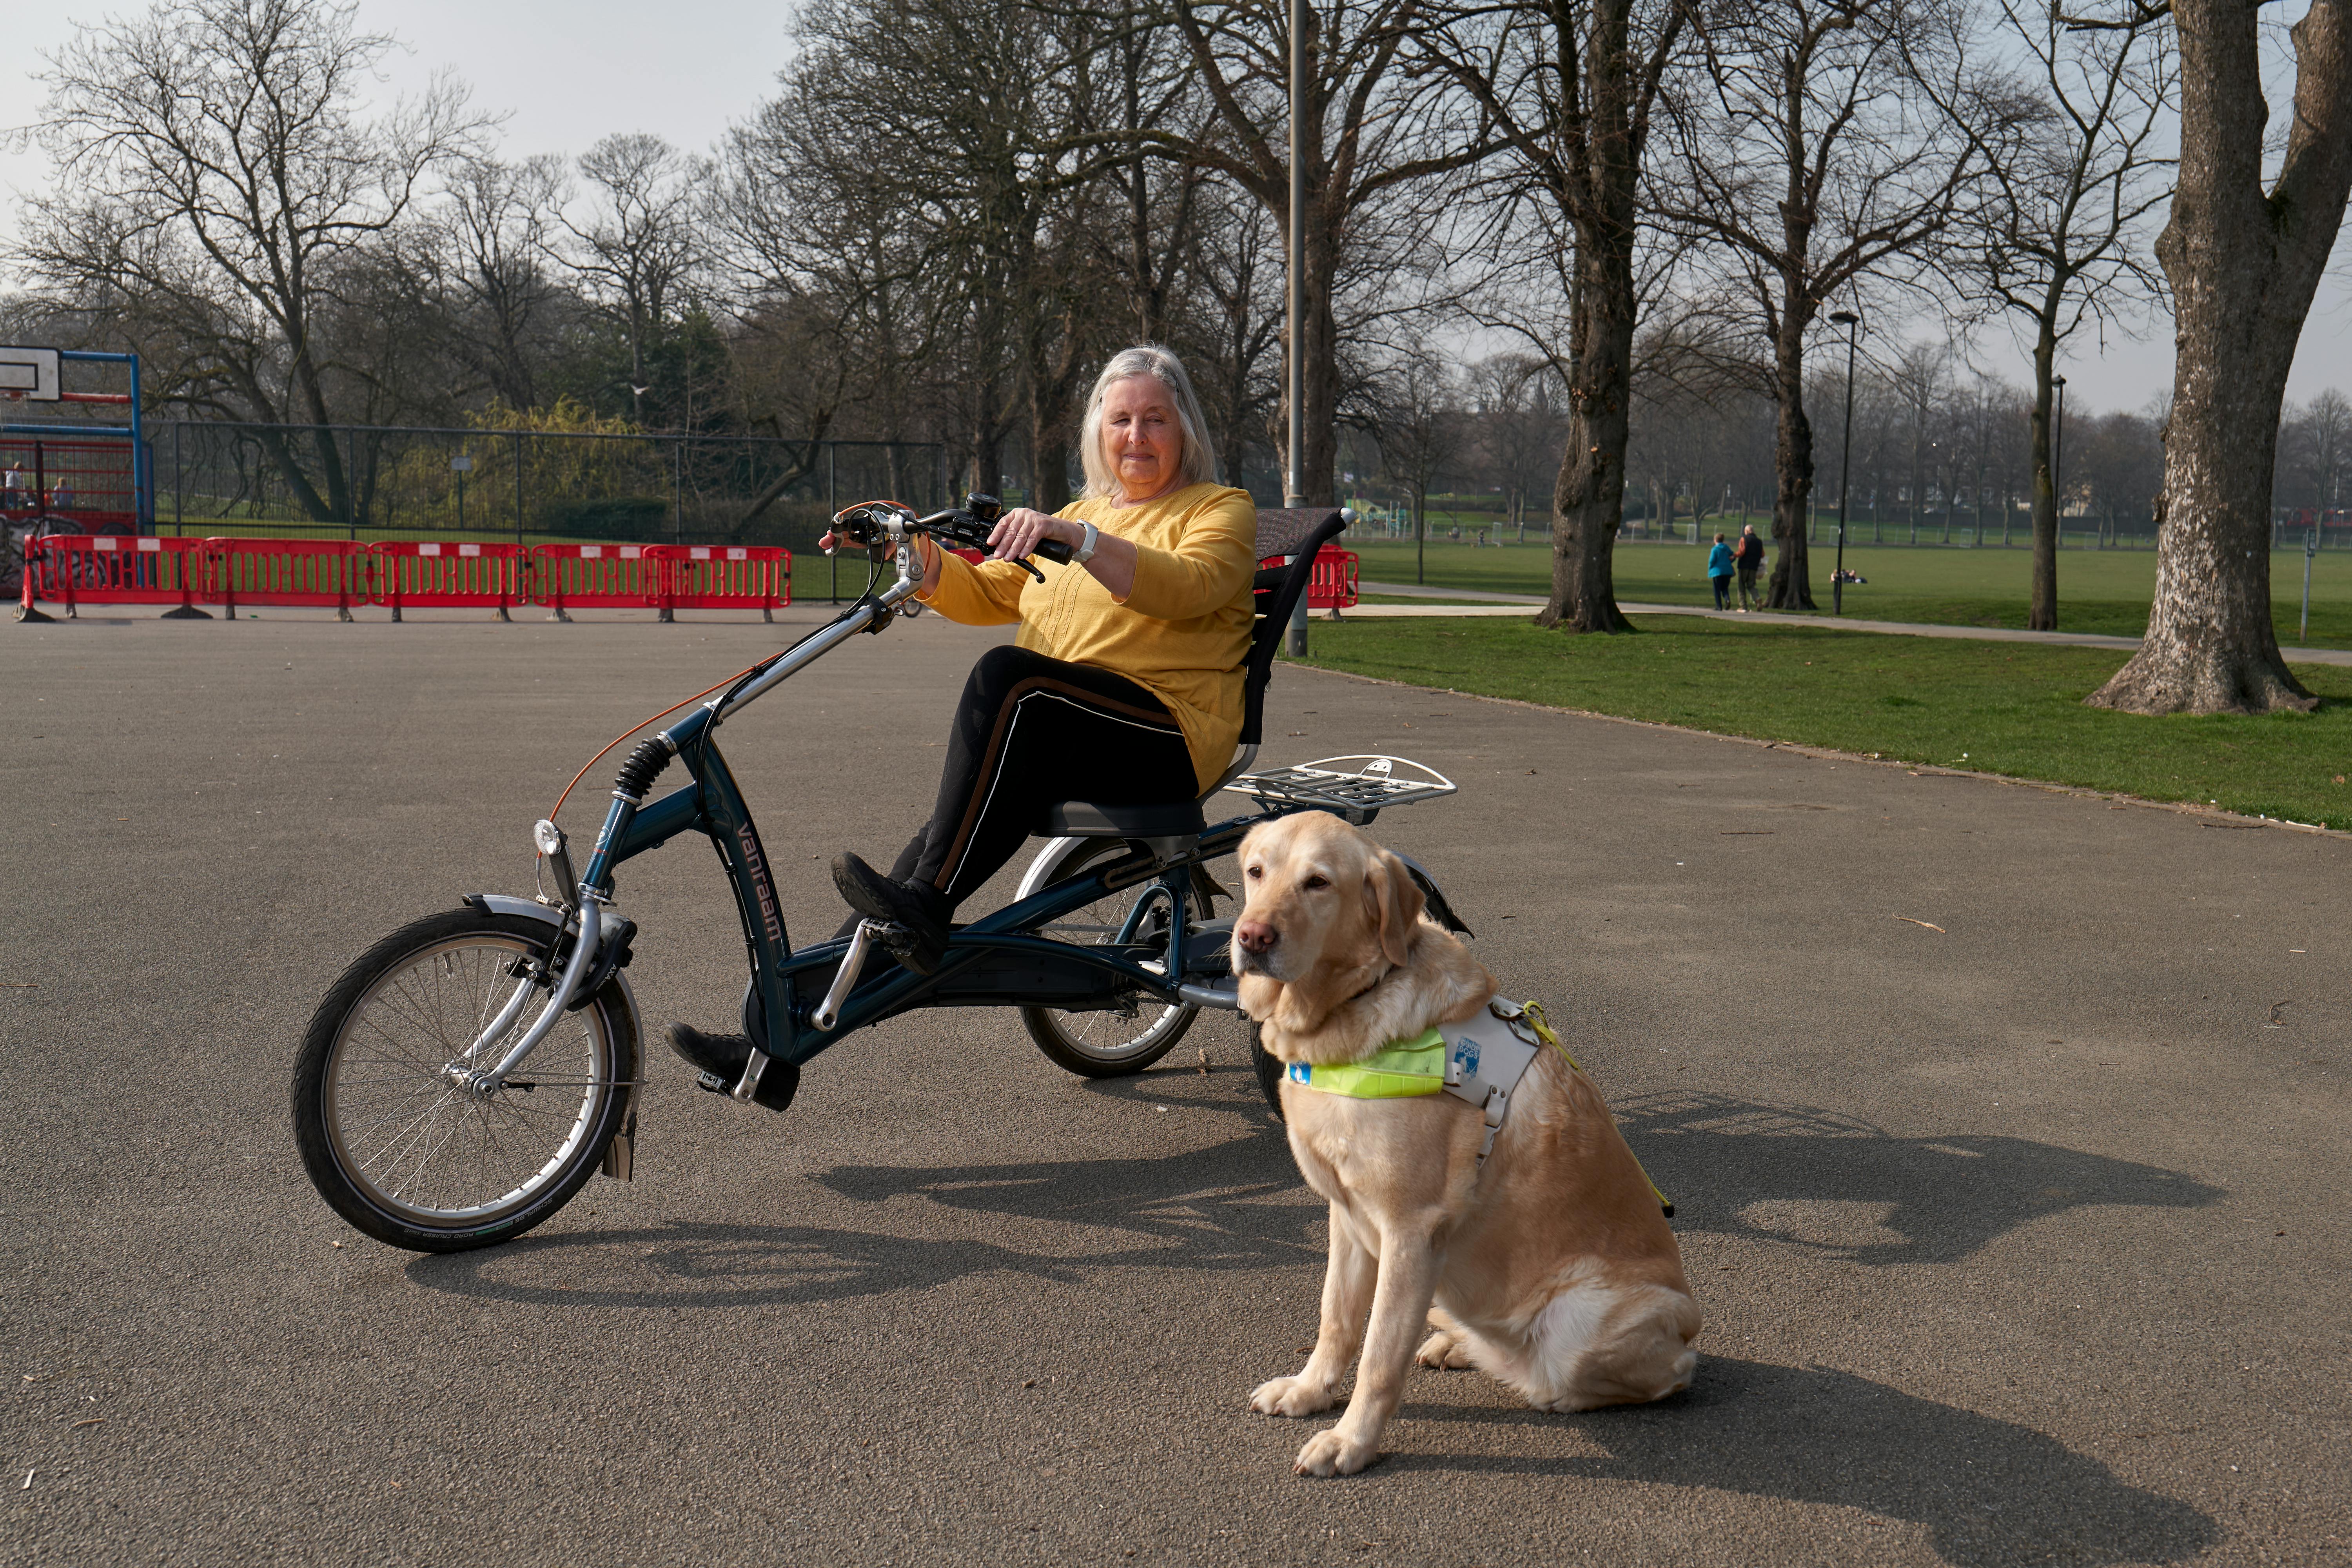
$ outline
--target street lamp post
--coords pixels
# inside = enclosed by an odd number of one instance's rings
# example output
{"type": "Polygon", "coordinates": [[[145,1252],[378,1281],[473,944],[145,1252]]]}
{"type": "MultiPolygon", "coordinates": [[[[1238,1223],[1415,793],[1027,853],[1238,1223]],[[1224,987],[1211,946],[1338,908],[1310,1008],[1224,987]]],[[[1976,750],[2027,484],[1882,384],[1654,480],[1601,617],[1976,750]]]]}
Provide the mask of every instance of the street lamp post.
{"type": "Polygon", "coordinates": [[[1843,554],[1845,541],[1850,479],[1851,437],[1856,334],[1862,319],[1857,312],[1837,311],[1831,315],[1831,321],[1849,328],[1849,361],[1844,393],[1843,437],[1841,457],[1841,479],[1836,562],[1832,581],[1833,615],[1842,615],[1842,591],[1844,579],[1843,554]]]}
{"type": "MultiPolygon", "coordinates": [[[[1286,382],[1287,426],[1284,507],[1303,508],[1306,502],[1305,448],[1305,348],[1307,300],[1303,276],[1307,187],[1307,29],[1311,16],[1307,0],[1289,0],[1289,195],[1286,231],[1286,382]]],[[[1301,594],[1287,630],[1287,645],[1292,657],[1304,657],[1307,651],[1307,596],[1301,594]]]]}
{"type": "Polygon", "coordinates": [[[2053,548],[2063,547],[2063,521],[2062,473],[2063,469],[2063,400],[2066,378],[2062,374],[2053,376],[2052,384],[2056,395],[2056,410],[2053,441],[2052,479],[2053,492],[2053,548]]]}

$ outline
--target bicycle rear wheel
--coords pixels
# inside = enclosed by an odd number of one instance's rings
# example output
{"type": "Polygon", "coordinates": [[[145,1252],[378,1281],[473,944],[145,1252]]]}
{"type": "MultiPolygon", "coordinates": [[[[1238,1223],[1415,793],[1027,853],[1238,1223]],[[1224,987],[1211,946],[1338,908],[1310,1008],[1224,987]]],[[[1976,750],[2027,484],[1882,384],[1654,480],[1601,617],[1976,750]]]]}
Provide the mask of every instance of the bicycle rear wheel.
{"type": "Polygon", "coordinates": [[[565,1017],[501,1089],[486,1094],[464,1084],[461,1058],[548,953],[551,929],[536,921],[467,909],[420,919],[376,943],[338,980],[311,1018],[291,1089],[296,1141],[313,1186],[344,1219],[369,1236],[415,1251],[446,1252],[487,1246],[521,1235],[558,1212],[596,1169],[613,1138],[630,1125],[639,1054],[634,1022],[617,981],[565,1017]]]}
{"type": "MultiPolygon", "coordinates": [[[[1198,1007],[1138,996],[1124,1009],[1082,1012],[1035,1006],[1020,1008],[1024,1026],[1044,1055],[1067,1071],[1093,1078],[1125,1076],[1142,1071],[1166,1055],[1188,1031],[1199,1012],[1198,1007]]],[[[1137,888],[1120,890],[1034,929],[1034,934],[1077,945],[1112,942],[1136,904],[1153,884],[1137,888]]],[[[1042,878],[1041,884],[1066,879],[1097,861],[1123,856],[1130,847],[1119,838],[1085,838],[1071,843],[1042,878]]]]}

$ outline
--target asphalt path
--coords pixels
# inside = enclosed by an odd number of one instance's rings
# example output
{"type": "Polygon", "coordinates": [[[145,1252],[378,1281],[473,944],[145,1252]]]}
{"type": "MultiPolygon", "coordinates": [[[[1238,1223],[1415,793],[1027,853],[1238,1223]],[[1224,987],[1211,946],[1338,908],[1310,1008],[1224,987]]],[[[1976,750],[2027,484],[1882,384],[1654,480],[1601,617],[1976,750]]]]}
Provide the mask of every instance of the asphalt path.
{"type": "MultiPolygon", "coordinates": [[[[1706,1324],[1696,1387],[1658,1405],[1568,1417],[1531,1412],[1475,1373],[1416,1373],[1377,1468],[1349,1481],[1294,1479],[1288,1459],[1316,1426],[1248,1413],[1247,1389],[1297,1364],[1314,1332],[1324,1226],[1255,1089],[1234,1021],[1207,1017],[1160,1070],[1094,1084],[1053,1068],[1005,1013],[942,1011],[890,1023],[817,1060],[782,1117],[698,1092],[682,1065],[652,1057],[632,1184],[601,1179],[531,1237],[457,1258],[406,1255],[351,1232],[309,1189],[288,1131],[288,1071],[309,1012],[338,972],[381,932],[475,889],[530,890],[529,826],[586,754],[621,727],[740,668],[819,612],[779,619],[494,624],[457,616],[346,626],[289,613],[232,626],[121,618],[0,628],[0,777],[14,828],[0,909],[0,1342],[7,1346],[0,1560],[11,1563],[2087,1563],[2352,1562],[2345,1312],[2351,840],[2173,810],[1286,669],[1269,699],[1270,761],[1378,749],[1420,758],[1463,781],[1459,797],[1392,812],[1377,831],[1436,870],[1507,994],[1544,998],[1666,1191],[1706,1324]]],[[[925,620],[847,647],[728,728],[798,933],[838,919],[821,863],[841,847],[890,852],[925,807],[961,672],[993,637],[925,620]]],[[[623,872],[646,1020],[728,1024],[741,985],[740,937],[714,859],[686,839],[623,872]]]]}

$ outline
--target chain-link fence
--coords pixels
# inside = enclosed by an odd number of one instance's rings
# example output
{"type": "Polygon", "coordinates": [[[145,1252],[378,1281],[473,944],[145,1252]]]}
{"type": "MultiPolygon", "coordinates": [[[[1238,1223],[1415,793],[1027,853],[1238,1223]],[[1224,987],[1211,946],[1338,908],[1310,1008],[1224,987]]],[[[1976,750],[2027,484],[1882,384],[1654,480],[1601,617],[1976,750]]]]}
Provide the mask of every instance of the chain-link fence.
{"type": "Polygon", "coordinates": [[[308,426],[173,421],[154,428],[156,525],[165,534],[556,540],[811,546],[831,512],[856,500],[888,497],[926,510],[946,503],[945,450],[936,443],[836,441],[372,426],[308,426]]]}

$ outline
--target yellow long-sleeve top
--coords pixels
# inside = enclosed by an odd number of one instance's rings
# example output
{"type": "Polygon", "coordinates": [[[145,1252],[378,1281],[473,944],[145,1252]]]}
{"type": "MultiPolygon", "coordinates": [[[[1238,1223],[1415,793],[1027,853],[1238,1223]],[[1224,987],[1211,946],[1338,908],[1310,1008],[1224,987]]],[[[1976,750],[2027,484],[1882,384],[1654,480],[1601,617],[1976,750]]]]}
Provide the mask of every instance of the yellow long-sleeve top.
{"type": "Polygon", "coordinates": [[[942,552],[940,584],[922,600],[951,620],[970,625],[1021,624],[1015,646],[1121,675],[1152,692],[1178,722],[1195,766],[1197,785],[1204,792],[1229,766],[1244,720],[1244,664],[1252,631],[1256,513],[1245,490],[1198,483],[1135,507],[1118,508],[1105,497],[1076,501],[1055,513],[1134,543],[1138,556],[1135,582],[1125,600],[1117,599],[1083,567],[1037,561],[1042,584],[1013,562],[972,563],[942,552]]]}

